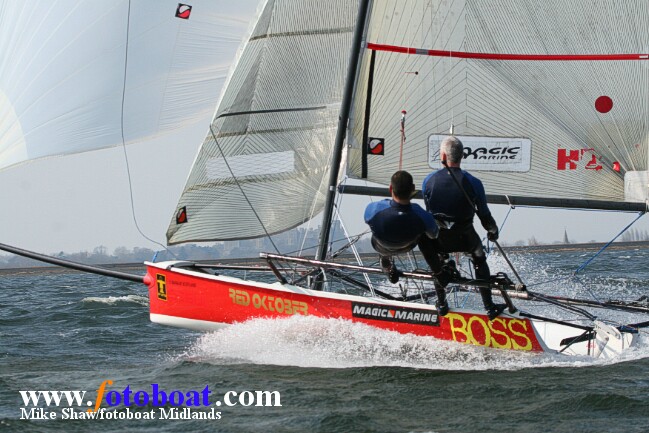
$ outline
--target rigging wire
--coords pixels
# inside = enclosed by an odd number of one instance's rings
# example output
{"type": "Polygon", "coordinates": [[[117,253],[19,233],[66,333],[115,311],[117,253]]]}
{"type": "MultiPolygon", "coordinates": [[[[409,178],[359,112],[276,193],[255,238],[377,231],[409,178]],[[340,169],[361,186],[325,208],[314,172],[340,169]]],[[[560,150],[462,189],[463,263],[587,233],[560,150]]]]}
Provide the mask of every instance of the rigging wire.
{"type": "Polygon", "coordinates": [[[263,222],[249,199],[246,194],[243,188],[237,178],[228,162],[224,152],[218,142],[212,125],[211,123],[209,129],[213,139],[223,158],[225,164],[233,179],[250,208],[257,219],[266,236],[269,240],[271,244],[279,255],[280,251],[273,240],[271,236],[268,232],[263,222]]]}
{"type": "MultiPolygon", "coordinates": [[[[408,56],[403,64],[407,66],[407,70],[403,72],[404,78],[402,87],[403,91],[402,96],[402,107],[400,121],[400,144],[398,170],[402,170],[403,162],[403,154],[406,143],[406,133],[405,129],[406,121],[406,115],[409,108],[411,85],[411,78],[417,77],[419,73],[417,69],[415,56],[408,58],[408,56]]],[[[415,39],[417,34],[417,28],[411,30],[410,46],[414,46],[415,39]]],[[[423,33],[423,14],[422,14],[419,27],[422,28],[422,35],[423,33]]]]}
{"type": "MultiPolygon", "coordinates": [[[[449,127],[449,135],[455,135],[455,114],[454,116],[455,108],[455,104],[451,102],[451,123],[449,127]]],[[[451,44],[451,35],[449,35],[449,39],[447,41],[449,47],[448,66],[449,73],[454,69],[453,65],[453,61],[452,52],[453,48],[451,44]]],[[[450,85],[451,92],[450,97],[452,102],[454,96],[453,94],[456,89],[455,85],[454,74],[451,73],[451,87],[450,85]]],[[[442,27],[440,24],[440,31],[442,27]]],[[[457,93],[454,95],[457,96],[457,93]]],[[[444,24],[442,21],[442,25],[444,24]]]]}
{"type": "MultiPolygon", "coordinates": [[[[585,268],[598,256],[607,248],[645,214],[645,212],[641,212],[634,220],[625,227],[595,254],[581,265],[569,276],[557,278],[527,285],[528,289],[531,287],[543,284],[547,284],[560,281],[571,281],[577,283],[587,291],[596,302],[602,303],[594,293],[578,278],[577,274],[585,268]]],[[[549,302],[548,298],[536,296],[540,299],[549,302]]]]}
{"type": "MultiPolygon", "coordinates": [[[[124,60],[124,68],[123,83],[121,99],[121,116],[120,120],[121,124],[121,138],[129,189],[129,193],[131,208],[131,212],[134,223],[137,230],[143,238],[161,247],[169,253],[172,257],[177,258],[169,249],[168,247],[152,239],[145,234],[140,227],[137,218],[135,208],[133,192],[133,186],[125,138],[124,125],[125,100],[128,64],[129,35],[130,29],[131,0],[129,0],[128,4],[126,28],[126,38],[124,60]]],[[[157,251],[153,260],[154,262],[157,255],[157,251]]]]}
{"type": "MultiPolygon", "coordinates": [[[[312,201],[311,206],[309,217],[307,225],[307,231],[306,229],[303,237],[300,250],[298,254],[301,255],[305,245],[307,238],[307,234],[313,220],[317,211],[316,207],[318,202],[317,198],[319,195],[324,196],[323,200],[326,200],[326,196],[321,192],[325,190],[325,188],[328,180],[326,176],[322,176],[320,183],[317,189],[314,193],[314,197],[312,201]]],[[[338,194],[335,198],[334,205],[334,209],[336,205],[342,201],[342,194],[338,194]]],[[[345,170],[346,161],[343,159],[341,170],[345,174],[346,168],[345,170]]],[[[323,137],[326,139],[331,138],[332,142],[336,137],[323,137]]],[[[333,244],[332,242],[327,249],[330,249],[333,244]]],[[[332,233],[329,238],[333,237],[332,233]]],[[[314,130],[311,134],[315,134],[314,130]]]]}
{"type": "MultiPolygon", "coordinates": [[[[499,233],[502,233],[506,222],[511,212],[516,207],[510,204],[510,207],[501,224],[499,229],[499,233]]],[[[487,241],[487,246],[486,250],[487,256],[488,258],[493,248],[491,248],[490,243],[487,238],[486,236],[481,239],[483,243],[486,239],[487,241]]]]}
{"type": "MultiPolygon", "coordinates": [[[[363,266],[362,258],[361,258],[357,248],[356,248],[355,244],[367,231],[357,237],[355,242],[351,242],[349,234],[343,222],[338,210],[337,205],[334,208],[335,215],[337,216],[338,220],[346,238],[348,239],[349,243],[342,248],[351,248],[353,254],[359,265],[363,266]]],[[[371,295],[375,297],[374,287],[373,289],[372,283],[367,273],[362,273],[363,276],[370,290],[371,295]]]]}
{"type": "Polygon", "coordinates": [[[575,276],[589,264],[608,247],[620,236],[636,222],[646,213],[641,211],[638,216],[612,239],[606,244],[593,256],[576,269],[573,273],[573,276],[575,276]]]}
{"type": "MultiPolygon", "coordinates": [[[[344,241],[348,241],[348,243],[344,245],[331,255],[331,258],[335,258],[339,256],[343,251],[359,242],[364,236],[370,232],[370,230],[367,230],[357,235],[354,235],[348,238],[344,238],[333,239],[331,243],[336,243],[344,241]]],[[[303,248],[305,250],[310,250],[318,248],[318,244],[314,244],[303,248]]],[[[286,252],[284,255],[292,255],[300,252],[303,249],[286,252]]]]}
{"type": "Polygon", "coordinates": [[[303,236],[300,249],[298,255],[302,255],[302,252],[307,239],[308,231],[310,230],[312,221],[313,221],[316,211],[317,196],[320,195],[322,190],[323,190],[323,186],[326,182],[326,176],[322,176],[320,184],[318,188],[315,192],[315,196],[312,203],[306,229],[303,236]]]}
{"type": "MultiPolygon", "coordinates": [[[[576,275],[587,266],[599,255],[646,213],[642,211],[634,220],[625,227],[593,256],[581,265],[569,276],[556,278],[532,284],[528,284],[527,288],[543,284],[547,284],[555,282],[568,280],[576,283],[582,286],[597,303],[602,303],[600,299],[580,280],[576,275]]],[[[594,316],[582,309],[573,309],[574,307],[566,307],[559,303],[553,301],[549,298],[544,297],[537,294],[535,297],[539,300],[553,304],[557,306],[584,316],[592,320],[594,316]]],[[[516,207],[510,204],[510,207],[500,227],[501,233],[511,212],[516,207]]]]}
{"type": "MultiPolygon", "coordinates": [[[[343,230],[343,234],[348,243],[344,246],[338,249],[338,251],[331,253],[333,246],[336,241],[332,240],[336,234],[336,227],[334,227],[330,235],[329,243],[327,249],[332,258],[340,254],[343,250],[353,246],[364,234],[364,233],[352,240],[344,226],[339,210],[341,208],[343,199],[343,194],[337,194],[334,200],[333,209],[334,213],[340,224],[343,230]]],[[[347,162],[346,158],[343,158],[341,166],[341,172],[344,174],[342,180],[338,185],[345,185],[349,177],[345,174],[347,170],[347,162]]],[[[359,264],[362,264],[359,258],[359,264]]]]}

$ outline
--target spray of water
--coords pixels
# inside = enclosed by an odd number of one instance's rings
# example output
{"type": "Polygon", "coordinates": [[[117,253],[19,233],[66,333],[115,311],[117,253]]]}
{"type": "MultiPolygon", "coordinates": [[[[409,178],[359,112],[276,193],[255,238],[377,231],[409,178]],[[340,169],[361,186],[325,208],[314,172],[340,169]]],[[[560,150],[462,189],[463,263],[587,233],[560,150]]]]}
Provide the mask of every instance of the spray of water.
{"type": "Polygon", "coordinates": [[[85,303],[101,303],[105,304],[112,305],[119,303],[133,303],[145,306],[149,306],[149,301],[148,297],[136,295],[128,295],[124,296],[119,296],[97,297],[87,297],[81,300],[85,303]]]}
{"type": "Polygon", "coordinates": [[[330,319],[296,316],[289,319],[261,319],[234,325],[213,333],[205,334],[195,341],[181,359],[216,364],[246,363],[325,368],[339,368],[392,366],[439,370],[514,370],[539,367],[573,367],[599,365],[649,357],[649,346],[632,349],[622,357],[613,361],[553,354],[533,354],[507,350],[489,349],[407,334],[406,335],[340,319],[330,319]]]}

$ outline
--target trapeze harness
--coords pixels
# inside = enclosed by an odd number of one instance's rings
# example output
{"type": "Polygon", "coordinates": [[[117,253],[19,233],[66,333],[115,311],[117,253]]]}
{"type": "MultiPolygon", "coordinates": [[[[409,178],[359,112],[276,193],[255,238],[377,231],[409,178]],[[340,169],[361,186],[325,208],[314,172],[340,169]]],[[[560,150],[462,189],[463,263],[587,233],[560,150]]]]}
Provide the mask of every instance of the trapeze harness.
{"type": "MultiPolygon", "coordinates": [[[[432,213],[440,229],[439,237],[433,242],[438,253],[446,253],[461,252],[471,254],[477,279],[489,279],[490,274],[481,240],[473,226],[473,218],[476,212],[466,199],[463,192],[458,187],[447,170],[443,169],[432,173],[424,180],[422,190],[427,210],[432,213]]],[[[484,228],[488,230],[497,226],[488,208],[484,188],[480,180],[457,167],[450,167],[453,173],[474,203],[478,210],[478,216],[484,228]]]]}
{"type": "Polygon", "coordinates": [[[368,205],[365,211],[364,219],[372,231],[372,245],[379,253],[388,256],[407,252],[416,246],[421,237],[436,237],[439,229],[432,215],[416,204],[400,204],[390,199],[385,199],[368,205]]]}

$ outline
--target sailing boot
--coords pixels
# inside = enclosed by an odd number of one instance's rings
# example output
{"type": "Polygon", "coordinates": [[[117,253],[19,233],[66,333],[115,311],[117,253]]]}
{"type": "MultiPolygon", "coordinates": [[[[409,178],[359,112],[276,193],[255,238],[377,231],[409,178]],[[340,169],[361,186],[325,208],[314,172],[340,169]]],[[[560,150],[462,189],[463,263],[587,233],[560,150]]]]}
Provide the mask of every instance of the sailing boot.
{"type": "Polygon", "coordinates": [[[436,282],[435,286],[440,288],[443,289],[453,280],[454,276],[452,271],[445,264],[438,273],[433,274],[434,279],[435,277],[436,282]]]}
{"type": "Polygon", "coordinates": [[[439,316],[445,316],[449,313],[449,308],[448,303],[446,299],[446,294],[445,289],[440,287],[436,285],[437,300],[435,303],[439,316]]]}
{"type": "Polygon", "coordinates": [[[451,275],[453,280],[460,279],[461,275],[457,268],[456,262],[452,259],[448,261],[444,267],[449,271],[451,275]]]}
{"type": "Polygon", "coordinates": [[[385,256],[380,256],[380,262],[383,272],[387,275],[388,279],[392,284],[396,284],[399,280],[399,273],[396,267],[390,258],[385,256]]]}
{"type": "Polygon", "coordinates": [[[507,305],[503,304],[492,304],[488,307],[485,307],[487,312],[487,315],[490,321],[492,321],[502,313],[507,307],[507,305]]]}
{"type": "MultiPolygon", "coordinates": [[[[449,313],[449,308],[446,296],[445,288],[450,282],[459,280],[461,277],[453,260],[447,260],[447,263],[443,264],[439,270],[439,271],[433,274],[434,280],[435,278],[434,284],[437,295],[437,300],[435,304],[438,311],[439,316],[445,316],[449,313]]],[[[436,264],[428,262],[432,269],[435,269],[436,264]]],[[[449,257],[446,254],[446,259],[449,257]]]]}
{"type": "Polygon", "coordinates": [[[495,304],[492,299],[491,288],[480,287],[480,292],[485,309],[488,317],[491,322],[508,307],[504,304],[495,304]]]}

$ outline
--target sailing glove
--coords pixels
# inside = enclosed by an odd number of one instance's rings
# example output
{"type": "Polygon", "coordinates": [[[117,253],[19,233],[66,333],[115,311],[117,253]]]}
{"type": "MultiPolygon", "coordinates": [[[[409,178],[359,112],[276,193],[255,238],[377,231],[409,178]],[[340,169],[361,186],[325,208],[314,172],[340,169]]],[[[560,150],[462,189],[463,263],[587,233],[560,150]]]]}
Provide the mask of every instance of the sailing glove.
{"type": "Polygon", "coordinates": [[[498,226],[491,214],[487,216],[480,218],[483,226],[487,231],[487,236],[488,240],[493,242],[497,240],[499,236],[499,231],[498,226]]]}

